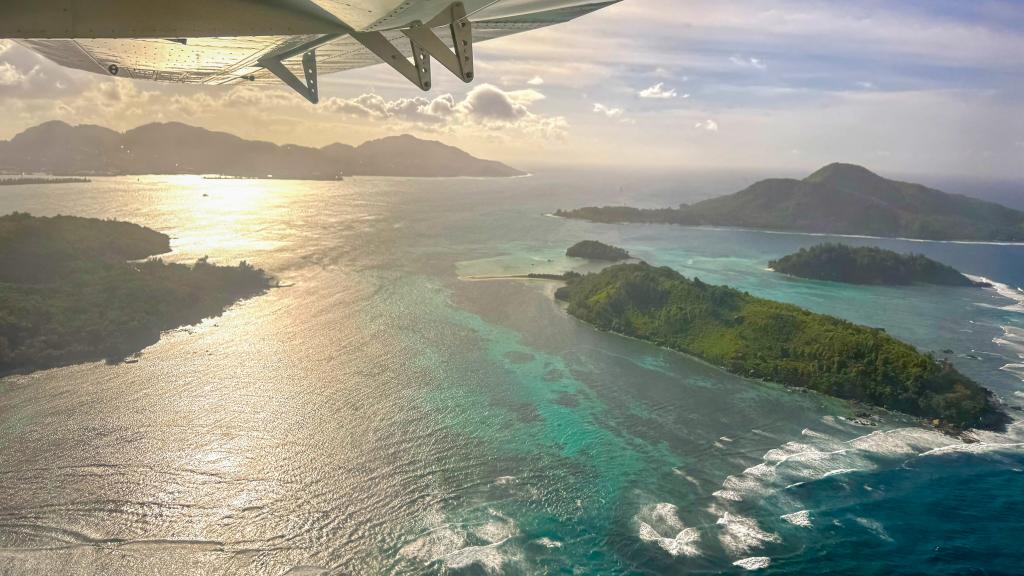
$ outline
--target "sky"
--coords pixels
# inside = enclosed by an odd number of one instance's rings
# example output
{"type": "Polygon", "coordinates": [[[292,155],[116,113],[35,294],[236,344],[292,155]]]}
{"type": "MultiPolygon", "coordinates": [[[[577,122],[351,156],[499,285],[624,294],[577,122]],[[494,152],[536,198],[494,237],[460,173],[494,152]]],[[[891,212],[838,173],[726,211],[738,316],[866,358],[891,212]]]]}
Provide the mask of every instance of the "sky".
{"type": "Polygon", "coordinates": [[[555,166],[652,168],[764,169],[795,177],[834,160],[862,164],[883,173],[950,175],[1012,181],[1024,179],[1024,0],[815,1],[811,0],[627,0],[566,24],[476,45],[476,83],[465,86],[436,65],[433,92],[421,92],[385,65],[320,78],[321,104],[314,106],[286,89],[261,86],[213,87],[174,85],[119,79],[62,68],[9,41],[0,40],[0,137],[4,139],[45,120],[100,124],[122,131],[151,121],[179,121],[262,140],[318,146],[334,142],[354,143],[404,132],[444,142],[527,169],[555,166]]]}

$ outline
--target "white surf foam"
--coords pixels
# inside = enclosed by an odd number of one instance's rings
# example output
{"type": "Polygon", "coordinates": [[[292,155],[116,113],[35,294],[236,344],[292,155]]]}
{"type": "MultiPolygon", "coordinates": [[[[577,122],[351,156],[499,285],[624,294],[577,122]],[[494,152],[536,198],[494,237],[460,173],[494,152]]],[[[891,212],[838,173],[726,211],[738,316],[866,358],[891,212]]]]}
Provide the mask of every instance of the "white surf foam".
{"type": "Polygon", "coordinates": [[[560,548],[564,545],[560,542],[547,537],[542,537],[532,541],[535,543],[549,549],[555,549],[560,548]]]}
{"type": "Polygon", "coordinates": [[[515,535],[518,531],[514,522],[503,520],[493,520],[473,527],[472,531],[474,535],[488,542],[493,543],[506,540],[515,535]]]}
{"type": "Polygon", "coordinates": [[[790,514],[782,515],[780,518],[785,521],[796,526],[810,528],[812,524],[809,510],[802,510],[790,514]]]}
{"type": "Polygon", "coordinates": [[[739,502],[743,501],[743,496],[737,492],[729,490],[720,490],[713,493],[712,495],[717,498],[730,501],[739,502]]]}
{"type": "Polygon", "coordinates": [[[724,512],[718,519],[716,524],[721,527],[719,538],[723,548],[735,556],[745,555],[754,550],[762,548],[765,544],[782,542],[778,535],[764,530],[754,519],[729,512],[724,512]]]}
{"type": "Polygon", "coordinates": [[[505,541],[500,541],[491,544],[480,546],[471,546],[460,549],[444,556],[442,560],[445,566],[452,569],[461,569],[476,566],[483,568],[487,573],[496,574],[501,573],[504,565],[513,559],[500,552],[497,548],[505,541]]]}
{"type": "Polygon", "coordinates": [[[743,568],[749,571],[764,569],[770,566],[772,560],[768,557],[749,557],[734,562],[732,565],[743,568]]]}
{"type": "MultiPolygon", "coordinates": [[[[1006,371],[1014,374],[1024,379],[1024,364],[1016,363],[1010,363],[1001,367],[1000,370],[1006,371]]],[[[1014,394],[1019,396],[1022,395],[1019,391],[1014,394]]]]}
{"type": "Polygon", "coordinates": [[[890,542],[894,541],[889,535],[880,522],[872,519],[860,517],[856,517],[854,520],[859,524],[873,533],[883,540],[890,542]]]}
{"type": "Polygon", "coordinates": [[[467,536],[464,531],[445,526],[429,532],[401,548],[399,552],[402,556],[420,561],[426,564],[434,561],[467,546],[467,536]]]}
{"type": "MultiPolygon", "coordinates": [[[[781,537],[769,529],[771,525],[760,526],[755,518],[773,517],[802,528],[813,528],[812,515],[802,500],[803,492],[794,488],[825,479],[885,467],[907,466],[917,458],[933,458],[955,453],[992,454],[986,458],[1000,459],[999,451],[1019,451],[1024,449],[1024,421],[1015,421],[1003,433],[971,431],[975,441],[968,443],[928,429],[911,427],[872,431],[844,441],[857,428],[835,421],[822,423],[828,433],[805,428],[798,441],[787,442],[764,453],[761,463],[748,467],[741,473],[726,477],[717,491],[713,492],[707,511],[717,517],[718,540],[732,559],[742,559],[770,544],[781,543],[781,537]],[[750,506],[761,508],[763,512],[778,510],[798,510],[778,517],[749,510],[750,506]]],[[[679,526],[658,530],[652,525],[654,514],[648,513],[652,520],[641,526],[641,537],[670,546],[667,536],[679,526]]],[[[882,539],[890,538],[882,525],[863,517],[858,523],[882,539]]],[[[662,510],[676,512],[674,507],[662,510]]]]}
{"type": "Polygon", "coordinates": [[[459,525],[445,524],[435,527],[400,549],[400,555],[427,564],[440,561],[446,568],[457,569],[478,566],[488,573],[499,573],[507,563],[516,558],[500,548],[519,532],[514,522],[491,509],[491,520],[472,526],[467,529],[459,525]],[[488,544],[478,544],[482,540],[488,544]]]}
{"type": "Polygon", "coordinates": [[[693,557],[701,554],[699,547],[700,533],[697,528],[687,528],[678,517],[678,509],[675,505],[668,503],[660,503],[647,507],[634,517],[638,527],[638,537],[643,541],[657,544],[660,548],[672,556],[680,556],[693,557]]]}
{"type": "Polygon", "coordinates": [[[834,476],[847,474],[858,471],[857,469],[847,468],[838,468],[840,469],[831,470],[827,472],[821,476],[822,479],[832,477],[834,476]]]}
{"type": "Polygon", "coordinates": [[[1004,310],[1019,312],[1024,312],[1024,290],[1018,287],[1014,287],[980,276],[965,275],[970,279],[977,282],[985,282],[991,284],[993,289],[1000,295],[1015,302],[1015,304],[999,307],[1004,310]]]}

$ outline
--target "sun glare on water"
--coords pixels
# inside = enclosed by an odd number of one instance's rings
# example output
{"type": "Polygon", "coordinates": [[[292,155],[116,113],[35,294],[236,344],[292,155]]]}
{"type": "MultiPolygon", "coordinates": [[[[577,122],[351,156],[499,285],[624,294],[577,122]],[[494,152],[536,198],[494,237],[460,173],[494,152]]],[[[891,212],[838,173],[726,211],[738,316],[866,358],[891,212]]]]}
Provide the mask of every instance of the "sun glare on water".
{"type": "Polygon", "coordinates": [[[173,256],[187,260],[214,254],[223,255],[227,254],[250,255],[274,250],[280,247],[272,228],[286,225],[294,198],[305,189],[302,182],[266,179],[221,179],[199,176],[174,176],[161,178],[179,197],[182,211],[190,216],[189,226],[172,235],[173,256]]]}

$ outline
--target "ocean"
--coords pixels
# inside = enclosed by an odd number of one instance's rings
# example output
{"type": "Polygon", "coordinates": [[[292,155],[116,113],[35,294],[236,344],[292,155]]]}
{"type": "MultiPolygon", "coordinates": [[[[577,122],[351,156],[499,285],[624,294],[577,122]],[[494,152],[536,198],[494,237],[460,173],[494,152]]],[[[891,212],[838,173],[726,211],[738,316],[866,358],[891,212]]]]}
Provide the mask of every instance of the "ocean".
{"type": "Polygon", "coordinates": [[[354,178],[341,182],[206,180],[193,176],[97,178],[90,183],[0,189],[0,213],[67,214],[129,220],[172,235],[172,261],[252,262],[281,280],[282,286],[194,326],[168,332],[133,364],[86,364],[0,379],[0,574],[740,574],[1016,574],[1024,557],[1024,433],[1017,408],[1024,402],[1024,246],[922,242],[648,225],[606,225],[552,218],[554,209],[596,204],[673,205],[734,191],[757,178],[745,174],[566,172],[503,180],[354,178]],[[875,327],[954,362],[957,368],[996,392],[1010,407],[1014,422],[1006,433],[982,433],[969,445],[889,414],[876,426],[860,425],[846,402],[738,378],[686,356],[595,330],[567,315],[553,299],[553,282],[479,278],[588,268],[564,256],[565,248],[585,238],[614,244],[655,265],[875,327]],[[787,278],[767,270],[769,260],[827,239],[922,253],[997,284],[997,289],[852,286],[787,278]]]}

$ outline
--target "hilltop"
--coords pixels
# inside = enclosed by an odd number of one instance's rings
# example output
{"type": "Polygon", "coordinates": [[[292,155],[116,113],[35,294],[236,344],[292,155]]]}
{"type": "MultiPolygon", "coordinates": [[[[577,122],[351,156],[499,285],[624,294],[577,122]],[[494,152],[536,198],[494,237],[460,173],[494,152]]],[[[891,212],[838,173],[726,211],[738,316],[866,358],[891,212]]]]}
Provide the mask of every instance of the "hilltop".
{"type": "Polygon", "coordinates": [[[555,212],[559,216],[608,223],[634,222],[739,227],[771,230],[941,240],[1024,242],[1024,213],[990,202],[937,190],[918,184],[887,179],[857,165],[836,163],[824,167],[803,179],[769,179],[760,181],[737,193],[675,208],[641,209],[622,206],[591,207],[555,212]]]}
{"type": "Polygon", "coordinates": [[[630,254],[624,249],[597,241],[591,240],[584,240],[570,247],[566,252],[566,256],[580,258],[595,260],[615,261],[626,260],[630,258],[630,254]]]}
{"type": "Polygon", "coordinates": [[[0,172],[31,173],[36,172],[65,175],[209,174],[245,177],[268,177],[291,179],[334,179],[341,175],[440,177],[459,176],[500,177],[518,176],[524,173],[499,162],[479,159],[455,147],[409,135],[394,136],[366,142],[355,147],[344,144],[333,144],[320,148],[247,140],[228,133],[212,131],[176,122],[147,124],[122,133],[95,125],[72,125],[59,121],[50,121],[25,130],[8,141],[0,141],[0,172]]]}

